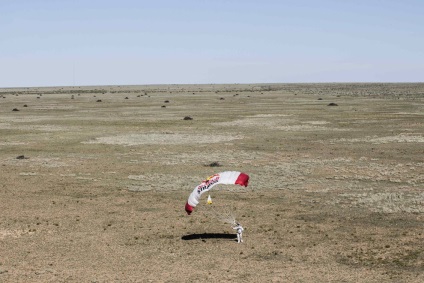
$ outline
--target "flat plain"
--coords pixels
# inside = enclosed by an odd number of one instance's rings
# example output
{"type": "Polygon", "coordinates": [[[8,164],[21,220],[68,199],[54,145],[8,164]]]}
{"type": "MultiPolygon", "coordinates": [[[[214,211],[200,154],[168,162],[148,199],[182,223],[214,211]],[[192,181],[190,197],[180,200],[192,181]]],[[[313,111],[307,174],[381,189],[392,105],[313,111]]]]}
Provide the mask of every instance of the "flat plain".
{"type": "Polygon", "coordinates": [[[0,89],[0,282],[315,282],[424,282],[424,83],[396,84],[338,84],[171,85],[23,88],[0,89]],[[228,207],[245,228],[243,244],[237,244],[232,227],[207,213],[206,196],[190,217],[185,214],[184,205],[193,188],[210,175],[227,170],[244,172],[250,175],[249,187],[216,186],[211,193],[215,207],[228,207]]]}

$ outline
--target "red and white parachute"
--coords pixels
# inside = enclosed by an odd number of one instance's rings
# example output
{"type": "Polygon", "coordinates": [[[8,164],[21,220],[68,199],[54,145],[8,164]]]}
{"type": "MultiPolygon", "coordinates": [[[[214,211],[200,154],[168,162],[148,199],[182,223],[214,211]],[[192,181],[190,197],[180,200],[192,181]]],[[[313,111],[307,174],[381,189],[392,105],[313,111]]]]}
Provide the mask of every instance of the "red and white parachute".
{"type": "Polygon", "coordinates": [[[219,184],[234,185],[238,185],[246,187],[248,186],[249,177],[247,174],[235,171],[227,171],[216,174],[209,177],[196,187],[195,188],[190,195],[185,206],[186,213],[190,215],[199,202],[201,195],[207,191],[211,190],[214,186],[219,184]]]}

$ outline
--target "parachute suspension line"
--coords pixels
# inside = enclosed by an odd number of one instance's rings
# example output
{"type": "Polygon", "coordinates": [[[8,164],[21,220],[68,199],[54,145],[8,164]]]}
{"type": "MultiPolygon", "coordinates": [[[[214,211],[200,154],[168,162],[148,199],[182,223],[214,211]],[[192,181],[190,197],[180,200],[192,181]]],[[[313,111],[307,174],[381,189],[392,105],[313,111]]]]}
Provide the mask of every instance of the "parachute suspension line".
{"type": "Polygon", "coordinates": [[[207,217],[213,218],[221,222],[228,223],[226,224],[234,225],[236,222],[236,218],[234,210],[228,205],[217,205],[212,204],[210,205],[204,206],[202,210],[207,217]]]}

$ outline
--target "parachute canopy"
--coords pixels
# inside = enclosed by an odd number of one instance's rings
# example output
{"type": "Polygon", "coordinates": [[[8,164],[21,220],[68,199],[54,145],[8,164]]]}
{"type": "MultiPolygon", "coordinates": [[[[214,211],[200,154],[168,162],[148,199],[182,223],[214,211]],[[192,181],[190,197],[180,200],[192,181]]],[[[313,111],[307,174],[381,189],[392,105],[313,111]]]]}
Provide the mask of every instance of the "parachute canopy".
{"type": "Polygon", "coordinates": [[[186,204],[185,207],[186,212],[190,215],[199,202],[200,198],[203,193],[208,191],[212,189],[216,185],[220,184],[233,185],[238,185],[246,187],[248,186],[249,176],[245,173],[234,171],[227,171],[216,174],[209,177],[196,187],[194,189],[190,195],[186,204]]]}

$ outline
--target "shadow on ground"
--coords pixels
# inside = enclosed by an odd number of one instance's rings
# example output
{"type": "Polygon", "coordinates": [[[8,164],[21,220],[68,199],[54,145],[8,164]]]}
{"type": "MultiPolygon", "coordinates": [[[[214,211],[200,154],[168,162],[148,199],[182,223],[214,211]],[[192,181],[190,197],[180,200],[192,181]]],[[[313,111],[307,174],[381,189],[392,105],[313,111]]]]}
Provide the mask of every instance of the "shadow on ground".
{"type": "Polygon", "coordinates": [[[183,240],[193,240],[212,239],[236,239],[238,235],[234,234],[215,233],[204,233],[202,234],[193,234],[185,235],[180,238],[183,240]]]}

